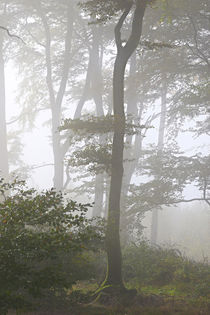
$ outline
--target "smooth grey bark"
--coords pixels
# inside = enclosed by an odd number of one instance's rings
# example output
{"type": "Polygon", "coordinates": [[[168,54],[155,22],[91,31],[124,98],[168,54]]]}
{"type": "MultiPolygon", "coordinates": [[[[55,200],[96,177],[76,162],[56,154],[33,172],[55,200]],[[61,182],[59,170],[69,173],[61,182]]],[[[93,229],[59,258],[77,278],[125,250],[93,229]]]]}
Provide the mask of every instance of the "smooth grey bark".
{"type": "Polygon", "coordinates": [[[113,98],[114,120],[114,131],[112,149],[111,172],[108,214],[106,236],[106,245],[108,265],[106,278],[103,285],[116,285],[124,288],[122,277],[122,262],[120,240],[120,205],[123,171],[123,153],[124,147],[125,125],[124,96],[124,82],[125,68],[130,57],[137,47],[139,43],[142,31],[143,18],[146,6],[146,1],[139,1],[136,2],[136,6],[134,12],[131,34],[126,44],[123,47],[121,36],[121,29],[126,18],[130,12],[133,5],[130,2],[120,18],[115,28],[115,39],[117,47],[117,55],[115,60],[113,78],[113,98]]]}
{"type": "Polygon", "coordinates": [[[9,176],[9,167],[8,158],[7,139],[6,116],[6,107],[5,86],[5,75],[3,51],[3,35],[1,30],[0,32],[0,177],[2,177],[6,180],[8,180],[9,176]]]}
{"type": "Polygon", "coordinates": [[[101,59],[104,57],[100,55],[100,53],[102,30],[100,26],[94,26],[92,29],[93,36],[92,41],[92,47],[89,47],[89,59],[85,82],[83,93],[77,105],[74,115],[74,119],[77,119],[81,117],[81,113],[84,106],[86,102],[90,96],[94,100],[96,107],[96,112],[97,116],[103,116],[104,114],[103,108],[102,93],[103,87],[102,70],[102,66],[101,59]]]}
{"type": "MultiPolygon", "coordinates": [[[[91,95],[92,95],[96,108],[96,115],[99,117],[104,116],[103,103],[102,95],[103,91],[102,65],[102,61],[103,57],[102,48],[100,52],[100,48],[104,45],[101,43],[102,31],[102,27],[97,25],[93,29],[93,41],[90,59],[92,64],[92,72],[90,84],[91,95]]],[[[103,207],[104,185],[104,173],[96,174],[95,181],[95,190],[94,205],[92,215],[95,216],[102,216],[103,207]]],[[[104,143],[104,136],[99,134],[99,142],[102,146],[104,143]]]]}
{"type": "MultiPolygon", "coordinates": [[[[102,27],[96,26],[93,30],[93,55],[94,65],[93,69],[91,87],[94,101],[96,106],[96,110],[97,116],[104,116],[103,103],[102,95],[103,93],[103,85],[102,70],[103,50],[101,49],[103,44],[101,41],[102,33],[102,27]]],[[[104,173],[100,173],[96,174],[95,181],[95,194],[93,212],[93,216],[101,216],[103,211],[104,186],[104,173]]],[[[102,146],[104,143],[104,136],[100,134],[99,138],[99,142],[102,146]]]]}
{"type": "Polygon", "coordinates": [[[93,36],[92,57],[92,65],[93,63],[92,73],[91,88],[93,97],[96,107],[96,112],[97,116],[104,116],[103,103],[102,97],[103,91],[103,83],[102,70],[103,50],[100,51],[100,47],[101,48],[103,44],[101,40],[102,36],[102,27],[97,25],[93,28],[93,36]]]}
{"type": "MultiPolygon", "coordinates": [[[[92,26],[92,47],[89,47],[89,59],[84,88],[83,93],[77,105],[74,116],[74,119],[80,119],[82,110],[87,100],[91,97],[95,103],[97,116],[104,116],[103,104],[102,95],[103,89],[102,66],[103,52],[101,48],[102,46],[101,40],[102,34],[102,27],[98,25],[92,26]]],[[[94,205],[92,213],[92,217],[101,216],[102,214],[103,206],[104,184],[104,174],[96,174],[95,181],[95,190],[94,205]]],[[[99,143],[102,144],[104,143],[104,137],[99,135],[99,143]]]]}
{"type": "Polygon", "coordinates": [[[94,205],[93,209],[92,214],[93,217],[102,216],[103,207],[104,189],[104,174],[96,174],[95,181],[95,190],[94,205]]]}
{"type": "MultiPolygon", "coordinates": [[[[128,194],[129,188],[130,183],[141,153],[142,145],[142,136],[140,131],[138,134],[132,135],[126,135],[126,145],[124,151],[124,170],[122,186],[122,198],[121,196],[122,211],[123,215],[121,221],[121,229],[124,231],[122,241],[126,242],[127,237],[126,232],[127,221],[126,208],[126,198],[128,194]]],[[[137,71],[136,58],[136,52],[130,57],[129,81],[130,83],[128,87],[127,94],[128,94],[127,113],[128,118],[130,119],[132,123],[140,123],[142,114],[142,110],[143,106],[142,105],[138,111],[138,99],[137,94],[136,79],[135,81],[137,71]]]]}
{"type": "MultiPolygon", "coordinates": [[[[161,156],[164,146],[164,137],[166,121],[167,100],[167,81],[166,76],[164,73],[162,76],[161,99],[161,110],[159,127],[158,138],[158,155],[161,156]]],[[[157,209],[153,209],[152,212],[151,232],[151,241],[152,245],[157,243],[158,235],[158,220],[159,210],[157,209]]]]}
{"type": "Polygon", "coordinates": [[[74,119],[79,119],[81,117],[81,113],[84,105],[88,98],[88,96],[90,92],[90,84],[92,72],[92,64],[90,56],[89,55],[89,59],[87,71],[85,81],[84,90],[83,88],[83,93],[77,105],[74,115],[74,119]]]}
{"type": "MultiPolygon", "coordinates": [[[[123,196],[126,196],[128,192],[130,182],[134,171],[137,164],[137,161],[141,152],[142,144],[142,137],[141,133],[134,135],[128,135],[126,138],[126,146],[124,152],[124,161],[125,159],[124,165],[123,186],[122,191],[123,189],[123,196]],[[134,144],[132,144],[134,138],[134,144]]],[[[138,112],[138,108],[137,89],[135,83],[135,78],[137,69],[136,68],[136,54],[132,54],[130,61],[130,85],[128,88],[128,99],[127,116],[132,118],[132,123],[139,123],[141,119],[142,109],[142,105],[138,112]]]]}
{"type": "Polygon", "coordinates": [[[67,29],[66,33],[65,42],[64,60],[61,78],[59,88],[57,94],[56,94],[53,81],[52,68],[51,43],[51,34],[47,19],[42,10],[40,2],[36,4],[36,8],[39,15],[42,21],[45,33],[46,39],[45,49],[45,53],[47,73],[46,79],[48,90],[49,95],[52,118],[52,140],[54,163],[54,176],[53,180],[54,186],[56,190],[62,190],[64,183],[64,156],[68,149],[68,141],[62,143],[60,134],[58,129],[60,125],[61,121],[62,102],[65,94],[68,77],[69,73],[70,63],[70,56],[72,40],[73,29],[74,13],[74,8],[73,1],[69,1],[67,9],[67,29]]]}

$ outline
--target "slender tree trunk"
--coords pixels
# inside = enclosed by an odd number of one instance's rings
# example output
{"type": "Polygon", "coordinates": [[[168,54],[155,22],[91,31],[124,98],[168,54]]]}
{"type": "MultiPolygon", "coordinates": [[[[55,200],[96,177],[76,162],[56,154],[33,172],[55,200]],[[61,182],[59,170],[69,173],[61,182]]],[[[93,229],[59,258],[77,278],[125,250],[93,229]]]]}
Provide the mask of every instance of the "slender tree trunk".
{"type": "Polygon", "coordinates": [[[82,95],[77,105],[74,116],[74,119],[77,119],[81,117],[81,113],[84,105],[90,95],[92,97],[95,103],[97,116],[103,116],[104,114],[103,108],[102,93],[102,88],[103,84],[102,79],[102,71],[101,66],[102,68],[100,52],[101,30],[101,26],[94,26],[92,30],[93,36],[92,42],[92,46],[89,50],[89,61],[86,75],[85,84],[82,95]]]}
{"type": "Polygon", "coordinates": [[[115,38],[118,51],[117,54],[114,67],[113,80],[113,98],[114,120],[114,132],[112,150],[111,173],[111,177],[108,215],[106,237],[106,242],[108,265],[106,278],[104,284],[111,285],[116,285],[120,287],[124,287],[122,277],[122,264],[120,240],[120,234],[119,230],[120,226],[120,203],[123,172],[123,152],[124,146],[125,124],[124,99],[124,78],[126,65],[130,57],[135,50],[140,40],[142,29],[142,25],[146,2],[138,0],[136,3],[133,20],[131,34],[125,46],[122,45],[121,34],[121,29],[126,18],[132,8],[132,4],[129,4],[120,18],[115,28],[115,38]]]}
{"type": "Polygon", "coordinates": [[[79,119],[81,116],[82,109],[85,103],[88,98],[88,96],[90,92],[90,85],[92,68],[92,64],[91,59],[89,54],[89,61],[86,75],[85,84],[83,91],[83,93],[77,105],[74,115],[74,119],[79,119]]]}
{"type": "Polygon", "coordinates": [[[107,229],[106,241],[107,241],[108,268],[107,283],[110,284],[116,284],[122,286],[122,280],[121,267],[122,263],[121,259],[120,236],[119,232],[120,216],[120,202],[122,182],[123,172],[123,157],[124,141],[125,125],[124,102],[124,79],[125,63],[122,57],[118,55],[115,62],[113,81],[113,93],[114,115],[115,119],[114,126],[114,133],[112,149],[112,155],[111,178],[109,200],[109,205],[107,229]]]}
{"type": "Polygon", "coordinates": [[[64,157],[68,147],[67,143],[62,144],[60,135],[59,131],[59,127],[61,122],[61,111],[63,99],[65,94],[68,77],[69,73],[70,61],[70,55],[71,49],[73,28],[74,12],[73,1],[69,1],[67,8],[67,28],[65,40],[64,62],[63,65],[61,78],[59,88],[57,94],[55,93],[52,71],[51,41],[51,34],[49,26],[45,15],[43,14],[40,1],[36,3],[35,6],[39,15],[41,18],[45,32],[46,38],[46,61],[47,75],[46,79],[49,95],[52,117],[52,140],[54,163],[54,176],[53,180],[54,186],[57,190],[62,190],[64,182],[64,157]]]}
{"type": "MultiPolygon", "coordinates": [[[[90,95],[92,97],[95,103],[96,109],[96,116],[103,116],[104,114],[103,108],[102,93],[103,88],[102,69],[102,57],[103,59],[102,53],[100,56],[100,49],[102,32],[102,28],[98,25],[94,25],[92,28],[92,32],[93,36],[92,41],[92,46],[89,50],[89,61],[88,65],[83,93],[77,105],[74,116],[74,119],[77,119],[81,117],[82,108],[90,95]]],[[[93,211],[92,212],[92,216],[101,216],[103,208],[104,181],[104,174],[96,174],[95,181],[95,194],[93,211]]],[[[99,136],[99,143],[103,144],[104,141],[103,136],[99,136]]]]}
{"type": "MultiPolygon", "coordinates": [[[[161,111],[159,127],[158,138],[158,155],[161,156],[163,150],[164,144],[164,136],[166,120],[166,116],[167,98],[167,86],[166,77],[164,74],[162,77],[161,100],[161,111]]],[[[158,221],[159,213],[158,209],[153,209],[152,213],[151,232],[151,242],[152,244],[156,244],[157,243],[158,235],[158,221]]]]}
{"type": "Polygon", "coordinates": [[[103,206],[104,188],[104,174],[96,174],[95,181],[95,192],[94,205],[92,213],[93,218],[94,217],[103,215],[102,214],[103,206]]]}
{"type": "Polygon", "coordinates": [[[103,92],[103,88],[102,67],[102,62],[103,56],[100,56],[100,50],[102,34],[102,27],[97,25],[93,28],[93,38],[92,57],[91,55],[93,65],[91,82],[91,86],[93,98],[96,106],[96,112],[97,116],[104,116],[103,103],[102,96],[103,92]]]}
{"type": "MultiPolygon", "coordinates": [[[[99,117],[104,115],[102,95],[103,91],[102,65],[103,56],[101,52],[100,56],[100,46],[102,45],[101,41],[102,35],[102,26],[95,26],[93,29],[93,37],[92,58],[94,61],[94,65],[92,75],[91,83],[91,87],[93,98],[96,108],[96,115],[99,117]]],[[[93,212],[93,216],[102,216],[103,207],[104,187],[104,174],[100,173],[96,174],[95,181],[95,194],[93,212]]],[[[105,140],[103,135],[99,135],[99,144],[104,146],[105,140]]]]}
{"type": "Polygon", "coordinates": [[[107,219],[108,215],[108,211],[109,195],[109,191],[110,183],[108,174],[107,174],[103,177],[105,177],[104,180],[105,185],[104,194],[105,201],[104,202],[103,217],[107,219]]]}
{"type": "MultiPolygon", "coordinates": [[[[122,243],[126,243],[129,238],[127,234],[127,228],[128,220],[126,210],[126,201],[132,176],[135,170],[137,163],[141,150],[141,146],[142,138],[140,133],[135,135],[126,135],[126,144],[124,152],[124,170],[122,188],[121,206],[122,210],[121,221],[121,229],[123,232],[122,238],[121,236],[122,243]]],[[[129,83],[127,92],[128,96],[127,95],[128,100],[127,107],[127,116],[129,120],[133,123],[139,123],[141,118],[141,109],[139,114],[138,111],[138,106],[136,74],[137,69],[136,60],[136,52],[134,52],[130,59],[129,83]]]]}
{"type": "MultiPolygon", "coordinates": [[[[122,189],[123,195],[123,199],[125,199],[127,195],[131,178],[136,164],[136,145],[135,145],[138,138],[137,135],[127,135],[126,138],[126,147],[124,151],[124,161],[125,159],[124,166],[123,185],[122,189]],[[132,145],[133,139],[136,139],[134,140],[135,142],[133,146],[132,145]]],[[[136,76],[136,53],[135,53],[131,56],[130,61],[130,67],[129,80],[130,84],[129,84],[127,93],[128,95],[127,116],[131,121],[132,123],[136,123],[140,118],[138,114],[138,110],[137,105],[138,105],[137,98],[137,92],[135,76],[136,76]]],[[[122,207],[124,203],[123,201],[122,205],[122,207]]]]}
{"type": "Polygon", "coordinates": [[[0,177],[2,177],[6,180],[8,180],[9,176],[9,166],[8,159],[7,140],[6,117],[5,98],[5,75],[4,68],[3,47],[3,36],[1,30],[0,32],[0,177]]]}

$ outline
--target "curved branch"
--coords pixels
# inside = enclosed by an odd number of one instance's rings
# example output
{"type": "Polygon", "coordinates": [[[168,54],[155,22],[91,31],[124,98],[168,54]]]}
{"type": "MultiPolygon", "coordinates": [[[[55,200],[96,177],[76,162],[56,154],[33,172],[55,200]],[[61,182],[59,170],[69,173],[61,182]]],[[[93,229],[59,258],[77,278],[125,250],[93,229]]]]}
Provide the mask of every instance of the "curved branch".
{"type": "Polygon", "coordinates": [[[133,3],[129,3],[125,9],[118,22],[116,26],[115,27],[115,40],[118,52],[122,47],[121,30],[121,29],[125,20],[131,9],[133,5],[133,3]]]}
{"type": "Polygon", "coordinates": [[[137,47],[139,43],[142,31],[142,23],[146,7],[147,3],[147,1],[145,0],[137,0],[136,3],[136,7],[134,13],[133,21],[132,24],[132,28],[130,36],[126,44],[123,48],[124,49],[127,56],[126,58],[129,58],[137,47]]]}
{"type": "Polygon", "coordinates": [[[24,42],[25,46],[26,44],[22,38],[17,35],[10,33],[9,29],[3,26],[0,26],[0,29],[5,30],[7,33],[9,37],[15,38],[21,40],[23,44],[24,42]]]}
{"type": "Polygon", "coordinates": [[[165,205],[176,204],[181,203],[185,203],[197,201],[207,201],[209,205],[210,203],[209,201],[210,199],[198,198],[191,198],[193,199],[189,199],[187,200],[183,199],[171,202],[165,205]]]}
{"type": "Polygon", "coordinates": [[[66,89],[68,79],[70,64],[70,54],[72,46],[73,25],[74,19],[74,13],[73,6],[71,2],[68,3],[67,16],[67,30],[65,40],[65,45],[64,60],[63,64],[62,75],[60,84],[56,99],[56,103],[59,108],[61,107],[63,99],[66,89]]]}

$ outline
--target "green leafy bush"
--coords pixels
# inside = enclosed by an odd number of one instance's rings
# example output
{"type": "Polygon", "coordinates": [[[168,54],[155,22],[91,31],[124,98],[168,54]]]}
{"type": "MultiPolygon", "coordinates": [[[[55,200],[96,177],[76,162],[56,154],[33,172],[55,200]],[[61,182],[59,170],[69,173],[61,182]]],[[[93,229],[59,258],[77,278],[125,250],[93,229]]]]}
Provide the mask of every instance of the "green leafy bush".
{"type": "Polygon", "coordinates": [[[158,246],[150,246],[148,242],[143,242],[139,245],[132,245],[124,249],[124,272],[126,281],[134,278],[138,280],[141,285],[150,284],[157,284],[161,285],[169,283],[173,279],[177,266],[180,262],[180,253],[173,249],[164,249],[158,246]]]}
{"type": "Polygon", "coordinates": [[[125,248],[123,252],[124,260],[123,270],[124,274],[124,278],[126,282],[130,282],[134,285],[139,288],[150,285],[159,287],[163,286],[170,285],[184,292],[198,297],[201,296],[210,298],[210,265],[206,262],[196,262],[185,257],[176,249],[157,246],[152,246],[147,242],[143,242],[137,246],[136,244],[125,248]]]}
{"type": "Polygon", "coordinates": [[[52,189],[40,192],[33,189],[26,188],[25,183],[16,181],[10,184],[5,183],[1,179],[0,184],[0,277],[0,314],[5,314],[10,307],[16,309],[28,307],[41,299],[43,304],[43,297],[49,298],[49,296],[63,296],[67,290],[78,280],[89,279],[95,274],[88,253],[89,250],[95,250],[100,245],[102,237],[102,230],[92,225],[94,224],[86,219],[86,214],[89,204],[83,205],[67,199],[61,194],[52,189]]]}

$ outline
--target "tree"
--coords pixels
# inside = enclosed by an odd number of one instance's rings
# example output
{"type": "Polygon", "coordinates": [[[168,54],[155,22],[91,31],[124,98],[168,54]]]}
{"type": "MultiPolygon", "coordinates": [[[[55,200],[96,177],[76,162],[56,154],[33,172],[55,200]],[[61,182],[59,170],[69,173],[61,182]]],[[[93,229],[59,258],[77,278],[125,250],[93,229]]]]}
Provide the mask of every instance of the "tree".
{"type": "MultiPolygon", "coordinates": [[[[117,54],[114,67],[113,82],[113,97],[114,117],[115,123],[112,150],[111,173],[111,182],[109,200],[109,207],[107,231],[107,240],[108,268],[107,275],[104,284],[114,284],[122,286],[122,278],[120,269],[121,263],[121,259],[119,235],[120,200],[122,184],[123,168],[123,156],[125,128],[124,92],[124,81],[125,67],[129,58],[136,47],[136,44],[140,40],[141,34],[141,30],[139,33],[146,5],[143,1],[135,1],[136,7],[133,20],[132,31],[134,31],[135,19],[135,13],[138,12],[137,8],[141,8],[139,12],[141,12],[137,19],[139,24],[136,30],[135,28],[135,40],[132,42],[132,32],[130,38],[122,44],[121,35],[121,30],[126,18],[134,4],[132,1],[125,2],[121,1],[110,1],[102,4],[98,1],[86,1],[86,8],[93,11],[97,16],[99,21],[104,22],[106,21],[105,11],[109,17],[115,15],[120,10],[124,10],[115,28],[115,37],[117,48],[117,54]],[[132,46],[131,42],[135,44],[132,46]]],[[[160,131],[164,129],[164,125],[166,118],[165,109],[162,110],[160,131]]],[[[149,47],[170,47],[170,44],[155,44],[145,43],[149,47]]],[[[159,143],[159,152],[163,150],[163,133],[160,132],[159,143]]],[[[166,98],[166,87],[163,92],[162,98],[166,98]]],[[[174,80],[174,84],[178,81],[181,74],[177,75],[177,81],[174,80]]],[[[163,78],[162,80],[161,85],[167,84],[163,78]]],[[[166,106],[164,99],[163,101],[163,107],[166,106]]],[[[175,3],[178,7],[180,9],[179,4],[175,3]]],[[[177,188],[179,192],[181,186],[177,188]]],[[[172,5],[172,10],[174,10],[173,3],[172,5]]],[[[173,76],[172,74],[171,81],[173,76]]]]}
{"type": "Polygon", "coordinates": [[[52,114],[52,137],[54,160],[54,186],[58,190],[62,190],[63,186],[63,160],[66,152],[68,148],[68,143],[62,144],[60,136],[58,129],[60,125],[61,117],[61,108],[65,92],[68,79],[70,64],[70,56],[72,40],[74,13],[73,5],[72,1],[67,1],[67,17],[66,28],[64,57],[63,63],[63,67],[61,71],[61,77],[59,87],[56,94],[53,82],[52,68],[51,51],[51,42],[52,42],[50,30],[46,16],[43,14],[43,10],[42,6],[40,2],[36,2],[35,5],[36,10],[41,19],[43,25],[46,38],[45,48],[46,64],[47,73],[46,78],[50,101],[50,105],[52,114]]]}
{"type": "Polygon", "coordinates": [[[126,18],[130,12],[133,6],[133,3],[126,3],[124,11],[115,27],[115,39],[117,47],[117,55],[115,60],[113,78],[113,99],[114,121],[114,131],[112,149],[111,172],[111,176],[109,200],[107,225],[106,240],[108,262],[108,266],[106,278],[104,284],[115,285],[123,287],[122,276],[122,265],[119,230],[120,224],[120,202],[122,182],[123,172],[123,152],[124,146],[125,124],[124,93],[124,80],[125,68],[130,57],[138,46],[142,31],[143,18],[146,7],[146,1],[142,1],[138,0],[134,11],[131,34],[125,45],[122,44],[121,29],[126,18]]]}
{"type": "MultiPolygon", "coordinates": [[[[13,44],[16,40],[18,44],[20,41],[23,45],[23,40],[9,29],[14,27],[15,22],[16,24],[16,19],[12,18],[10,10],[8,8],[10,3],[3,1],[0,6],[1,14],[1,21],[2,25],[0,25],[0,142],[1,148],[0,171],[0,175],[6,179],[4,180],[9,180],[9,159],[11,155],[9,151],[8,140],[9,138],[6,117],[6,104],[5,81],[5,66],[8,61],[11,57],[10,51],[11,47],[15,47],[13,44]]],[[[18,143],[17,138],[11,137],[18,143]]]]}
{"type": "Polygon", "coordinates": [[[8,154],[7,143],[7,139],[6,118],[6,113],[5,92],[5,78],[4,67],[3,46],[3,42],[4,34],[2,30],[0,30],[0,135],[1,151],[0,168],[1,176],[8,180],[9,175],[8,154]]]}
{"type": "MultiPolygon", "coordinates": [[[[139,43],[142,31],[143,18],[146,7],[147,1],[143,0],[137,0],[135,4],[131,1],[108,1],[105,5],[104,11],[111,10],[111,14],[116,14],[116,10],[122,10],[123,12],[119,19],[119,20],[115,27],[115,40],[117,48],[117,53],[114,66],[113,79],[113,100],[114,122],[114,131],[112,147],[111,170],[111,177],[109,199],[107,224],[106,239],[106,246],[108,262],[107,267],[107,274],[103,286],[109,285],[124,288],[122,277],[122,263],[120,241],[120,235],[119,231],[120,225],[120,203],[123,172],[123,156],[124,142],[126,119],[125,120],[124,97],[124,82],[125,68],[129,59],[137,47],[139,43]],[[124,45],[121,35],[122,28],[125,20],[134,8],[131,33],[126,43],[124,45]]],[[[100,1],[88,1],[87,4],[89,7],[95,3],[97,8],[102,10],[101,20],[103,20],[105,15],[103,11],[103,2],[101,7],[100,1]]]]}
{"type": "Polygon", "coordinates": [[[69,147],[69,143],[65,139],[61,138],[58,129],[61,121],[68,88],[69,88],[70,66],[72,66],[72,42],[74,23],[74,6],[72,1],[65,0],[60,2],[54,1],[18,1],[17,12],[18,19],[17,26],[25,43],[24,47],[21,47],[21,53],[17,53],[15,56],[16,65],[21,65],[21,70],[18,100],[22,107],[21,117],[20,122],[22,122],[24,127],[27,125],[33,128],[36,115],[42,110],[50,109],[52,118],[51,123],[52,144],[53,148],[54,168],[54,174],[53,183],[57,190],[63,190],[64,172],[64,157],[69,147]]]}

